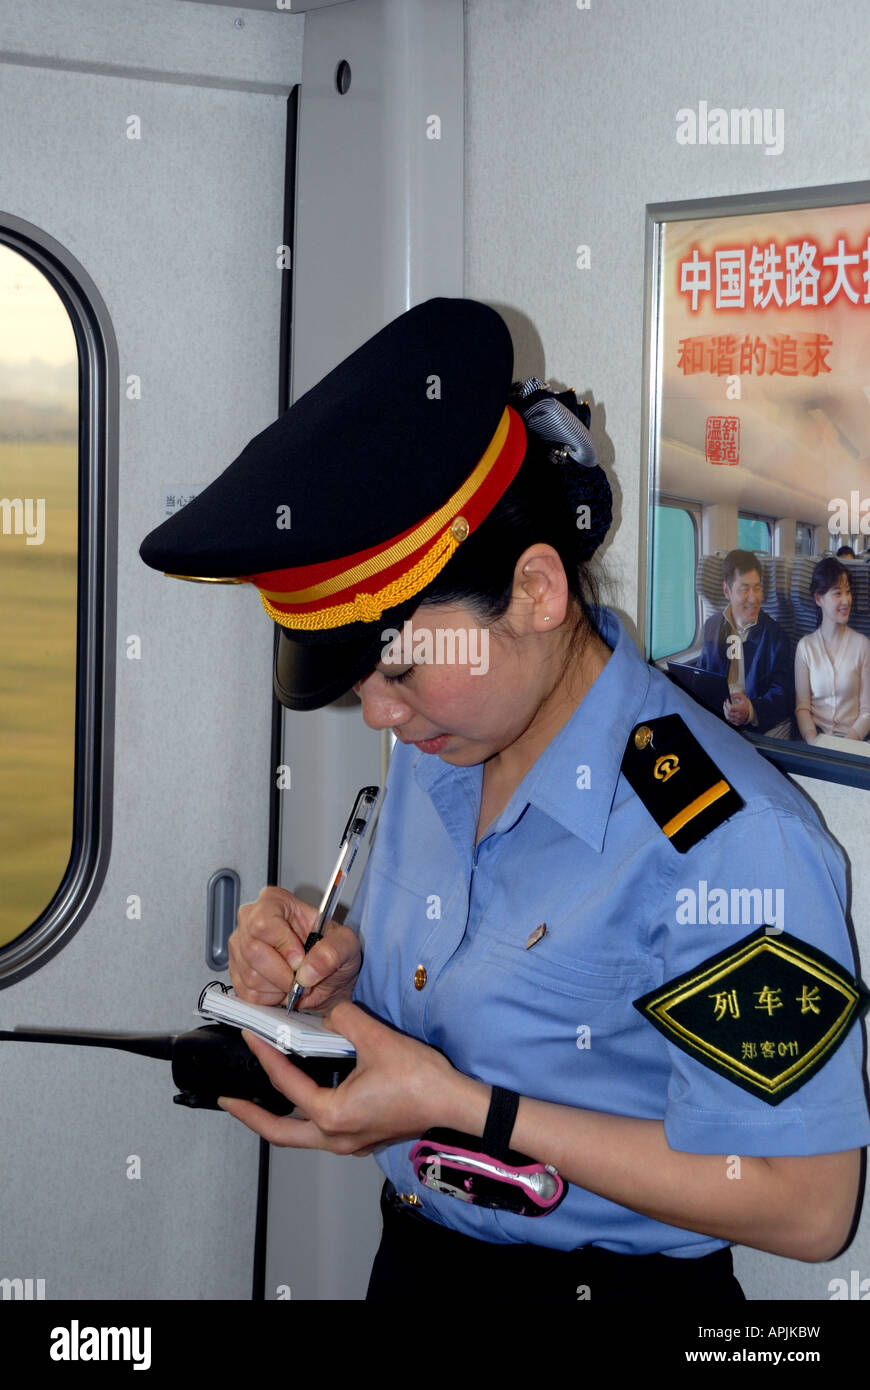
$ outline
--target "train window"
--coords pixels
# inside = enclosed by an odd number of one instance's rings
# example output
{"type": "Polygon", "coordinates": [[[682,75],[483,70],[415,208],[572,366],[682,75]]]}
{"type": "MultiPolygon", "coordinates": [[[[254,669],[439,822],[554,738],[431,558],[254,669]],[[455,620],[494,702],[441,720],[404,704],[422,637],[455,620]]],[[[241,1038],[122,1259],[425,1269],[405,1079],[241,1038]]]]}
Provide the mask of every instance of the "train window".
{"type": "Polygon", "coordinates": [[[770,520],[759,516],[741,512],[738,516],[738,535],[737,544],[739,549],[767,553],[771,552],[772,525],[770,520]]]}
{"type": "Polygon", "coordinates": [[[108,441],[117,438],[117,402],[117,349],[104,303],[86,273],[60,244],[24,220],[5,214],[0,229],[0,645],[3,656],[0,695],[0,982],[5,986],[36,968],[80,925],[99,890],[107,862],[111,767],[103,745],[111,709],[103,644],[115,618],[107,603],[107,539],[115,534],[114,494],[108,523],[108,441]]]}
{"type": "Polygon", "coordinates": [[[70,317],[60,297],[39,268],[8,246],[0,246],[0,392],[0,460],[2,531],[0,538],[0,643],[4,656],[0,701],[4,737],[0,745],[0,946],[29,928],[55,894],[71,856],[73,830],[77,600],[78,509],[78,353],[70,317]]]}
{"type": "Polygon", "coordinates": [[[814,528],[811,524],[797,522],[795,528],[794,554],[800,556],[811,556],[814,552],[814,528]]]}
{"type": "Polygon", "coordinates": [[[684,652],[693,642],[697,624],[695,589],[695,573],[697,558],[697,522],[691,511],[680,504],[661,501],[654,506],[653,527],[653,578],[651,655],[653,660],[684,652]]]}

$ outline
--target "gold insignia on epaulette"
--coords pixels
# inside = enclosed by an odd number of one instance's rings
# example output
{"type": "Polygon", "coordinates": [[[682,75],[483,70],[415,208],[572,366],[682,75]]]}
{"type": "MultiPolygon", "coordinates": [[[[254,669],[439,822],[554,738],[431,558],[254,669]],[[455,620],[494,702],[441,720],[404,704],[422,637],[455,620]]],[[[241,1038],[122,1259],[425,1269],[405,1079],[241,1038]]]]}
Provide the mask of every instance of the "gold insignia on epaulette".
{"type": "Polygon", "coordinates": [[[671,754],[658,757],[654,765],[653,772],[653,776],[658,780],[666,780],[679,771],[679,759],[675,756],[671,754]]]}
{"type": "Polygon", "coordinates": [[[802,940],[784,933],[770,937],[764,927],[633,1003],[636,1008],[672,1043],[731,1081],[774,1106],[807,1082],[842,1043],[850,1026],[869,1004],[870,997],[864,986],[827,955],[802,940]]]}
{"type": "Polygon", "coordinates": [[[671,714],[640,724],[633,729],[622,760],[621,770],[663,832],[679,852],[684,853],[743,806],[743,800],[722,774],[679,715],[671,714]]]}

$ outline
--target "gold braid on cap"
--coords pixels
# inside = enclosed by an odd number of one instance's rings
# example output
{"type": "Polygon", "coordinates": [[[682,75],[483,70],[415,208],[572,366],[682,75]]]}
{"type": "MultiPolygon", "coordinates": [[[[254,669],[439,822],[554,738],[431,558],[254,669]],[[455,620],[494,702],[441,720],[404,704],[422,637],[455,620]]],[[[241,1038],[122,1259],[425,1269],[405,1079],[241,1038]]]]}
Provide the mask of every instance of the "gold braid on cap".
{"type": "Polygon", "coordinates": [[[261,602],[268,616],[285,628],[297,630],[328,630],[356,622],[370,623],[428,586],[447,563],[458,547],[483,520],[507,488],[525,457],[526,435],[521,416],[506,406],[494,435],[473,471],[442,507],[404,534],[363,552],[328,563],[248,576],[260,591],[261,602]],[[371,592],[358,586],[384,578],[392,570],[392,578],[371,592]]]}

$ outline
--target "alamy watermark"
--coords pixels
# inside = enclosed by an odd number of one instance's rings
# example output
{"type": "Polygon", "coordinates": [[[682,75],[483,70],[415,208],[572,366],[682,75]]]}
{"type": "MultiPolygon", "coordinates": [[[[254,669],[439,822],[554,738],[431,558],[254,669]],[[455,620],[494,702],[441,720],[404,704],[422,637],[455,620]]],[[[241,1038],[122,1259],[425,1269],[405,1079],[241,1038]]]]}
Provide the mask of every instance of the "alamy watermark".
{"type": "Polygon", "coordinates": [[[132,1361],[134,1370],[148,1370],[151,1365],[151,1327],[127,1327],[83,1326],[74,1318],[69,1326],[57,1326],[51,1330],[52,1343],[49,1349],[50,1358],[55,1361],[132,1361]]]}
{"type": "Polygon", "coordinates": [[[411,620],[406,620],[401,630],[391,628],[381,632],[381,642],[389,645],[382,653],[381,660],[384,665],[397,665],[409,667],[419,664],[469,665],[472,675],[487,673],[489,664],[489,630],[485,628],[458,629],[442,628],[413,630],[411,620]]]}
{"type": "Polygon", "coordinates": [[[870,1278],[862,1278],[859,1270],[852,1269],[850,1273],[849,1280],[839,1277],[831,1279],[827,1285],[830,1301],[845,1300],[870,1301],[870,1278]]]}
{"type": "Polygon", "coordinates": [[[858,490],[851,490],[848,498],[836,497],[828,501],[829,520],[826,527],[831,535],[870,535],[870,498],[861,498],[858,490]]]}
{"type": "Polygon", "coordinates": [[[45,538],[45,498],[14,498],[2,497],[0,501],[0,527],[3,535],[26,536],[25,545],[41,545],[45,538]]]}
{"type": "Polygon", "coordinates": [[[45,1299],[45,1278],[11,1278],[5,1277],[0,1279],[0,1300],[20,1300],[24,1301],[45,1299]]]}
{"type": "Polygon", "coordinates": [[[676,139],[679,144],[742,145],[764,145],[766,155],[780,155],[784,148],[784,108],[733,108],[729,110],[709,106],[707,101],[703,100],[698,103],[697,113],[693,108],[682,108],[676,112],[676,139]]]}
{"type": "Polygon", "coordinates": [[[700,880],[696,889],[687,887],[678,889],[675,896],[676,902],[675,920],[678,925],[767,925],[782,931],[784,927],[784,889],[758,888],[709,888],[706,880],[700,880]]]}

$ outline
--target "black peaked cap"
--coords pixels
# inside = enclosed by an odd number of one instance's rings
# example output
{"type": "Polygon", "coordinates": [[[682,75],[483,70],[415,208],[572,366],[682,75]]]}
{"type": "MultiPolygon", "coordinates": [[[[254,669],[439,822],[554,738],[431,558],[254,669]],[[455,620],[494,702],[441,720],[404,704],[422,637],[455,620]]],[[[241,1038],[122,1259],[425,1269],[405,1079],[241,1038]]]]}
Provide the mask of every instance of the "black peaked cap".
{"type": "MultiPolygon", "coordinates": [[[[140,556],[149,566],[177,577],[249,580],[268,592],[286,620],[286,609],[274,595],[282,582],[299,592],[311,578],[303,574],[276,581],[273,572],[333,563],[387,543],[442,509],[481,461],[503,418],[512,377],[513,353],[509,329],[495,309],[471,299],[433,298],[398,316],[345,359],[245,446],[237,458],[197,497],[151,532],[140,545],[140,556]],[[290,527],[278,522],[290,508],[290,527]]],[[[382,629],[399,626],[420,603],[419,591],[370,620],[301,629],[282,621],[275,673],[276,695],[287,707],[310,710],[331,702],[371,670],[380,657],[382,629]]]]}

